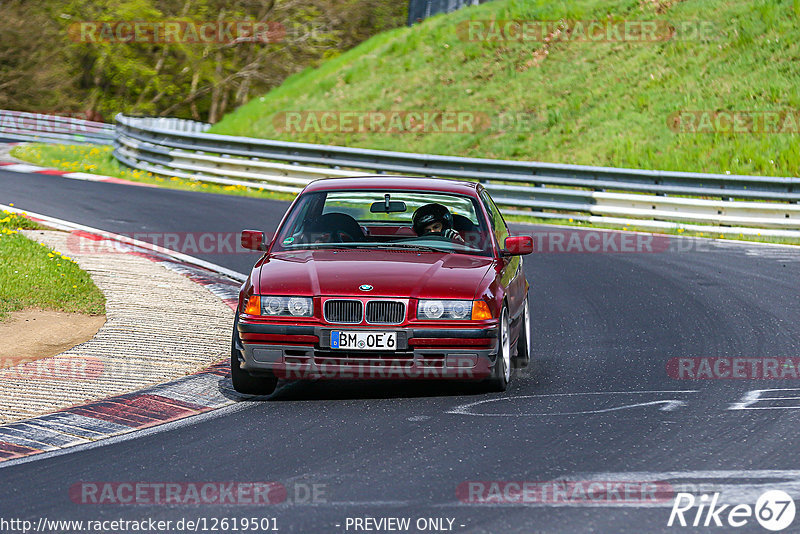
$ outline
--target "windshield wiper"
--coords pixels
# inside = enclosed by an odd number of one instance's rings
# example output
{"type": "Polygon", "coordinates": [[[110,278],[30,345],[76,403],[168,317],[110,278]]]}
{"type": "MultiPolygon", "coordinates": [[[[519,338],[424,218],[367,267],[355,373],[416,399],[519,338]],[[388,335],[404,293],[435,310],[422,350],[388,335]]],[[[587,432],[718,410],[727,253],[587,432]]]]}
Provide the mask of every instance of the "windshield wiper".
{"type": "Polygon", "coordinates": [[[383,249],[394,248],[401,248],[419,250],[450,253],[454,251],[451,249],[435,247],[429,245],[425,245],[408,243],[381,243],[377,244],[373,244],[369,245],[369,248],[379,248],[383,249]]]}
{"type": "Polygon", "coordinates": [[[353,242],[345,243],[310,243],[288,247],[287,250],[320,249],[332,249],[336,248],[343,249],[397,249],[397,248],[435,252],[451,253],[456,252],[452,249],[432,246],[428,245],[408,243],[375,243],[353,242]]]}

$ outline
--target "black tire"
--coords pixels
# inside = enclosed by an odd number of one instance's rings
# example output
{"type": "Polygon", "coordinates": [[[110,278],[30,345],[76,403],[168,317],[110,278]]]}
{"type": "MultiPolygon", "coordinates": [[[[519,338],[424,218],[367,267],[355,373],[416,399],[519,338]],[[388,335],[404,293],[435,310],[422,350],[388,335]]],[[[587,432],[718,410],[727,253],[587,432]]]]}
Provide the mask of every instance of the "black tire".
{"type": "Polygon", "coordinates": [[[530,315],[528,299],[526,299],[524,307],[523,315],[521,318],[522,323],[517,343],[517,355],[514,361],[516,368],[525,368],[529,366],[530,360],[530,315]]]}
{"type": "Polygon", "coordinates": [[[498,351],[492,371],[492,375],[487,380],[487,387],[489,391],[498,392],[502,392],[506,390],[511,378],[511,356],[510,354],[511,348],[508,313],[507,308],[504,307],[501,313],[501,317],[498,335],[498,351]]]}
{"type": "Polygon", "coordinates": [[[241,344],[238,333],[238,315],[234,322],[231,347],[231,377],[233,388],[239,393],[255,395],[268,395],[274,392],[277,386],[278,378],[274,376],[252,376],[248,372],[241,369],[239,358],[241,344]]]}

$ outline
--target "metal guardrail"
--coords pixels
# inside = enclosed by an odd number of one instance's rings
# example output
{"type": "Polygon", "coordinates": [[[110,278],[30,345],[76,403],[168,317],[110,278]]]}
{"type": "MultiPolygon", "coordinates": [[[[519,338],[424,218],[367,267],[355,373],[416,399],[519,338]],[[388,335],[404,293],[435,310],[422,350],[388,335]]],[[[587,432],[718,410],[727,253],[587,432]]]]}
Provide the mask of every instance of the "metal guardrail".
{"type": "Polygon", "coordinates": [[[27,141],[65,143],[63,142],[86,144],[111,144],[114,140],[114,125],[69,117],[14,111],[0,110],[0,138],[27,141]]]}
{"type": "Polygon", "coordinates": [[[619,226],[632,225],[659,229],[680,227],[731,234],[752,234],[800,237],[800,178],[732,175],[643,170],[418,154],[209,134],[210,124],[182,119],[116,116],[117,126],[67,117],[0,110],[0,138],[52,142],[114,144],[114,156],[125,165],[158,174],[230,185],[257,186],[273,191],[296,193],[312,180],[328,177],[348,177],[371,174],[395,173],[482,181],[505,214],[583,221],[619,226]]]}
{"type": "Polygon", "coordinates": [[[633,224],[663,228],[665,220],[687,228],[699,224],[723,233],[800,236],[800,178],[729,175],[629,169],[443,156],[300,143],[212,134],[206,132],[210,125],[176,119],[149,119],[118,115],[114,155],[126,165],[155,173],[226,184],[261,185],[266,189],[296,193],[311,180],[325,177],[362,175],[342,168],[368,171],[479,180],[486,186],[505,213],[548,218],[567,218],[619,225],[633,224]]]}
{"type": "Polygon", "coordinates": [[[408,27],[431,16],[441,13],[449,13],[467,6],[477,5],[490,0],[409,0],[408,15],[408,27]]]}

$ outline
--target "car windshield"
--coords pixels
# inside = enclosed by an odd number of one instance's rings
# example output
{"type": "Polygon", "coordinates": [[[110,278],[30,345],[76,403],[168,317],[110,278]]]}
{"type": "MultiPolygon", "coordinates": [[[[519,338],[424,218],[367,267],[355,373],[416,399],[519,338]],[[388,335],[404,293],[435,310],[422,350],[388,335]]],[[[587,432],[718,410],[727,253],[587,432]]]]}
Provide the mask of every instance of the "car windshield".
{"type": "Polygon", "coordinates": [[[491,235],[478,207],[477,200],[466,196],[442,193],[377,190],[373,191],[339,191],[310,193],[302,196],[289,215],[276,240],[273,251],[285,251],[318,248],[405,249],[465,254],[492,255],[491,235]]]}

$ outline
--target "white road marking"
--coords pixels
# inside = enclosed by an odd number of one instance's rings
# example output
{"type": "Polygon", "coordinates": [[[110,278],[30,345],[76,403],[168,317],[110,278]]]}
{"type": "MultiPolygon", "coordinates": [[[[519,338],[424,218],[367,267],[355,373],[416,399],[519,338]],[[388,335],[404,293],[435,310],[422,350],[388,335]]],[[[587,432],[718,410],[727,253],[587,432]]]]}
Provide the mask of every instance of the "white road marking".
{"type": "Polygon", "coordinates": [[[8,171],[30,173],[48,170],[47,168],[32,165],[24,164],[15,164],[11,165],[7,165],[0,167],[1,170],[8,171]]]}
{"type": "MultiPolygon", "coordinates": [[[[693,493],[694,495],[720,493],[719,504],[755,503],[759,496],[766,491],[776,489],[785,491],[796,499],[800,497],[800,470],[692,470],[694,471],[636,472],[617,472],[595,473],[571,477],[569,479],[615,481],[634,481],[641,482],[658,481],[670,483],[676,495],[679,492],[693,493]]],[[[646,505],[672,507],[672,499],[664,502],[646,505]]]]}
{"type": "Polygon", "coordinates": [[[112,177],[101,175],[79,172],[73,172],[60,175],[65,178],[81,180],[88,181],[103,181],[107,180],[112,177]]]}
{"type": "Polygon", "coordinates": [[[661,411],[673,411],[678,408],[687,405],[685,401],[674,399],[660,400],[626,405],[610,408],[571,412],[514,413],[473,413],[472,408],[481,405],[496,402],[530,398],[536,399],[541,398],[585,396],[656,394],[673,394],[696,393],[698,390],[674,390],[672,391],[624,391],[567,393],[517,396],[482,400],[458,406],[446,412],[450,414],[489,417],[519,417],[542,416],[558,416],[592,414],[604,413],[619,410],[663,404],[661,411]]]}
{"type": "Polygon", "coordinates": [[[780,392],[785,391],[796,392],[800,392],[799,388],[785,388],[781,389],[774,389],[752,390],[745,393],[740,402],[732,403],[727,410],[765,410],[788,409],[800,409],[800,396],[784,397],[765,397],[761,394],[768,392],[780,392]],[[783,401],[788,400],[796,401],[795,405],[791,406],[764,406],[750,407],[754,404],[761,401],[783,401]]]}

